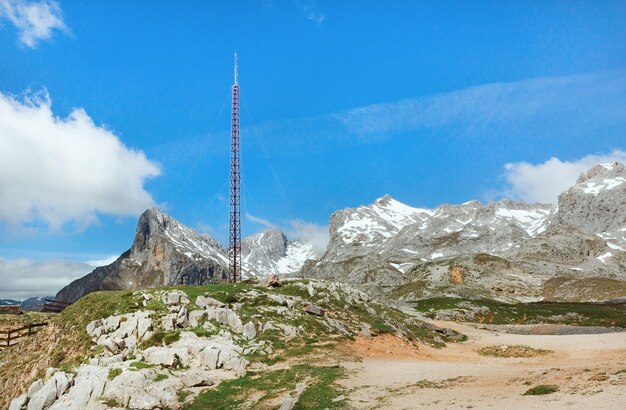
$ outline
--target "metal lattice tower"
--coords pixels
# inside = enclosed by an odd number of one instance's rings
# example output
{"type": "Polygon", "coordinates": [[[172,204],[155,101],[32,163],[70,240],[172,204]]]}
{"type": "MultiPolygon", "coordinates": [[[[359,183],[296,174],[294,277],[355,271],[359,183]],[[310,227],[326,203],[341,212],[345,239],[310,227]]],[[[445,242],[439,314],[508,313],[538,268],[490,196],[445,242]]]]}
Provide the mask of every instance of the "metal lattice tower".
{"type": "Polygon", "coordinates": [[[241,180],[240,169],[240,152],[239,129],[239,88],[237,80],[237,56],[235,53],[234,60],[234,83],[232,87],[232,109],[231,132],[231,151],[230,174],[230,229],[229,252],[229,282],[238,282],[241,278],[241,224],[240,201],[240,184],[241,180]]]}

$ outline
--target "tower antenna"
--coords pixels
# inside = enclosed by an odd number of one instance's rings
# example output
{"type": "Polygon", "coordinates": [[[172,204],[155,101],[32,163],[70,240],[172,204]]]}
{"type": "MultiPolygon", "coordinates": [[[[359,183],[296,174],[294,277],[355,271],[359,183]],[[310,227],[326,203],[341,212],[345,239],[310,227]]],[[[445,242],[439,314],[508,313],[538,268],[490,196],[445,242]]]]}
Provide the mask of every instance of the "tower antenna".
{"type": "Polygon", "coordinates": [[[241,179],[240,170],[240,152],[239,129],[239,86],[237,80],[238,73],[237,60],[237,56],[235,52],[234,59],[234,83],[232,87],[232,107],[231,130],[231,150],[230,173],[230,217],[229,258],[229,282],[236,282],[241,280],[241,224],[240,201],[240,183],[241,179]]]}

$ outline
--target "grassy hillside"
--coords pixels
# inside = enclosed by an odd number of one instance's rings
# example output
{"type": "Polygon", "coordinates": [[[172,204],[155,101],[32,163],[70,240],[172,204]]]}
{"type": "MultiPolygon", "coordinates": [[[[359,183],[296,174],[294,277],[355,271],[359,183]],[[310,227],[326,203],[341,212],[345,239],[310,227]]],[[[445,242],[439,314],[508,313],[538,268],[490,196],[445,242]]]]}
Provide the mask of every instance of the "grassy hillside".
{"type": "MultiPolygon", "coordinates": [[[[444,346],[444,336],[398,310],[369,299],[365,295],[334,285],[299,280],[286,282],[283,287],[273,288],[258,287],[250,283],[186,286],[138,291],[95,292],[85,296],[61,313],[52,317],[49,325],[38,334],[18,345],[0,352],[0,387],[5,393],[0,400],[0,408],[6,407],[9,401],[24,391],[33,380],[42,377],[48,367],[54,367],[69,371],[103,350],[92,342],[86,331],[87,325],[94,320],[141,310],[151,310],[154,323],[169,312],[157,295],[164,290],[179,289],[186,293],[191,301],[190,310],[196,309],[193,304],[197,296],[204,295],[217,299],[236,311],[243,323],[250,321],[276,323],[298,329],[297,333],[288,338],[278,331],[270,330],[258,334],[255,342],[264,341],[266,348],[247,355],[248,360],[258,364],[242,378],[220,384],[199,395],[194,402],[187,402],[188,408],[206,408],[206,404],[214,401],[215,395],[225,398],[221,402],[224,408],[234,408],[249,399],[248,395],[253,391],[258,407],[269,406],[278,395],[287,392],[302,381],[313,387],[303,393],[301,402],[307,408],[333,408],[342,404],[331,399],[339,395],[333,383],[343,372],[331,363],[338,358],[335,348],[339,344],[354,338],[364,327],[373,334],[394,333],[416,343],[420,342],[438,346],[444,346]],[[305,304],[313,304],[325,310],[322,316],[306,313],[303,309],[305,304]],[[285,298],[289,299],[290,309],[286,308],[285,298]],[[155,296],[145,301],[144,294],[155,296]]],[[[168,344],[177,340],[182,329],[168,330],[156,328],[151,339],[142,343],[142,347],[168,344]]],[[[215,323],[213,333],[201,327],[189,329],[199,336],[207,336],[224,330],[224,326],[215,323]]],[[[184,399],[185,391],[180,398],[184,399]]]]}
{"type": "Polygon", "coordinates": [[[416,310],[432,318],[450,318],[456,320],[493,324],[534,324],[547,323],[583,326],[597,326],[626,328],[626,302],[589,303],[542,302],[509,304],[489,299],[469,299],[446,297],[438,297],[418,301],[411,304],[416,310]]]}

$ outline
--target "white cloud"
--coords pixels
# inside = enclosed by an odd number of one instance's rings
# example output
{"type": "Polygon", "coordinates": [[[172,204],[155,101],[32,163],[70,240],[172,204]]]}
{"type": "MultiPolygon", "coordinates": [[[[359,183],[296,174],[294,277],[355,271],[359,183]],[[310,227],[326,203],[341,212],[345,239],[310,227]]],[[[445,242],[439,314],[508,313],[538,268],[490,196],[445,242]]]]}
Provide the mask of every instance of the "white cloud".
{"type": "Polygon", "coordinates": [[[255,216],[249,213],[245,213],[245,217],[250,221],[257,224],[264,226],[264,227],[272,229],[276,228],[276,226],[266,219],[258,217],[255,216]]]}
{"type": "Polygon", "coordinates": [[[25,259],[20,259],[8,260],[0,259],[0,280],[2,284],[2,289],[0,292],[0,298],[24,299],[35,296],[54,296],[60,289],[74,280],[90,272],[94,268],[86,263],[55,260],[36,262],[25,259]]]}
{"type": "Polygon", "coordinates": [[[299,2],[302,8],[302,12],[307,19],[315,23],[320,24],[324,21],[325,17],[324,14],[320,13],[317,9],[316,4],[314,0],[304,0],[299,2]]]}
{"type": "Polygon", "coordinates": [[[62,11],[58,4],[54,1],[0,0],[0,21],[7,20],[15,26],[19,34],[20,41],[27,46],[33,48],[36,46],[38,41],[50,39],[54,30],[67,31],[67,28],[63,20],[62,11]]]}
{"type": "Polygon", "coordinates": [[[321,256],[325,251],[329,240],[329,230],[328,226],[318,224],[297,219],[288,221],[285,226],[278,226],[270,222],[269,220],[246,213],[245,216],[250,221],[263,226],[269,229],[278,229],[285,233],[288,238],[292,240],[298,240],[304,243],[311,244],[317,256],[321,256]]]}
{"type": "Polygon", "coordinates": [[[506,164],[504,177],[508,185],[504,192],[506,196],[528,202],[556,203],[560,193],[566,190],[575,183],[580,174],[597,164],[617,161],[626,164],[626,151],[614,150],[610,153],[605,155],[589,155],[574,161],[563,161],[554,157],[540,164],[533,164],[526,162],[510,163],[506,164]]]}
{"type": "Polygon", "coordinates": [[[118,259],[120,255],[111,255],[111,256],[100,259],[90,260],[86,261],[85,263],[94,268],[99,267],[106,266],[112,263],[118,259]]]}
{"type": "Polygon", "coordinates": [[[31,96],[22,101],[0,93],[0,190],[0,219],[13,227],[46,227],[53,231],[60,231],[65,224],[73,224],[78,228],[83,228],[97,221],[97,213],[121,216],[133,216],[154,205],[152,197],[143,187],[146,179],[159,175],[159,167],[147,159],[143,152],[127,148],[111,130],[96,125],[83,109],[74,109],[67,118],[54,117],[51,108],[51,102],[48,96],[31,96]]]}
{"type": "Polygon", "coordinates": [[[308,243],[312,245],[317,257],[320,257],[326,250],[329,240],[329,227],[296,219],[289,222],[290,227],[286,231],[288,237],[297,239],[304,243],[308,243]]]}
{"type": "Polygon", "coordinates": [[[496,125],[526,124],[533,119],[540,119],[544,124],[546,116],[561,118],[562,114],[583,111],[586,119],[596,121],[603,120],[618,121],[626,105],[626,72],[622,71],[602,73],[529,79],[515,82],[486,84],[450,92],[387,103],[375,104],[350,110],[332,115],[335,119],[344,125],[349,132],[353,133],[361,140],[376,140],[398,133],[423,129],[438,129],[449,126],[456,126],[466,131],[480,135],[496,125]]]}
{"type": "MultiPolygon", "coordinates": [[[[266,121],[242,129],[249,142],[244,149],[255,150],[254,156],[269,150],[274,155],[288,155],[306,152],[322,152],[364,143],[385,141],[398,136],[425,139],[445,138],[441,145],[449,144],[449,140],[458,140],[466,138],[483,138],[501,143],[520,138],[537,140],[563,138],[574,141],[624,128],[626,120],[626,70],[568,76],[537,78],[505,83],[491,83],[443,93],[360,107],[311,117],[266,121]]],[[[208,136],[160,145],[158,154],[163,158],[171,157],[179,161],[182,154],[193,160],[209,155],[227,155],[226,148],[218,144],[207,145],[208,136]]],[[[226,134],[214,134],[209,139],[227,138],[226,134]]]]}

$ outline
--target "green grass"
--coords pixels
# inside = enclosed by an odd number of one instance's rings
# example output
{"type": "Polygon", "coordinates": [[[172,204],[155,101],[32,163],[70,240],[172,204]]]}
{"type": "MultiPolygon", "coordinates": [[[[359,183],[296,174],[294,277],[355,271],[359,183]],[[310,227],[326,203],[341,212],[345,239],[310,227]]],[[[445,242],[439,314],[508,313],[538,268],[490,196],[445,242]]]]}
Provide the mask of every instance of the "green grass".
{"type": "Polygon", "coordinates": [[[120,368],[113,368],[109,370],[108,377],[109,380],[113,380],[114,378],[118,376],[122,373],[122,369],[120,368]]]}
{"type": "Polygon", "coordinates": [[[473,258],[474,263],[481,265],[495,265],[499,267],[506,268],[510,267],[510,262],[503,258],[493,255],[485,253],[478,253],[473,258]]]}
{"type": "Polygon", "coordinates": [[[429,281],[423,280],[416,280],[396,287],[389,294],[390,297],[395,299],[408,296],[412,296],[418,298],[422,296],[425,289],[429,281]]]}
{"type": "Polygon", "coordinates": [[[256,408],[263,407],[269,400],[286,395],[293,391],[298,383],[306,383],[307,387],[300,397],[295,409],[333,409],[346,407],[342,402],[333,402],[333,399],[341,395],[341,390],[335,383],[343,374],[343,369],[338,366],[320,367],[308,365],[295,365],[290,368],[266,372],[249,372],[244,376],[237,379],[224,381],[214,388],[203,391],[192,403],[184,408],[188,410],[197,409],[228,410],[242,408],[246,406],[256,408]],[[261,393],[258,402],[254,404],[247,402],[252,393],[261,393]]]}
{"type": "Polygon", "coordinates": [[[192,394],[192,392],[184,390],[179,390],[177,393],[177,395],[179,402],[184,402],[186,398],[192,394]]]}
{"type": "Polygon", "coordinates": [[[524,394],[525,395],[542,395],[554,393],[558,391],[558,386],[554,385],[538,385],[527,390],[524,394]]]}
{"type": "Polygon", "coordinates": [[[140,361],[136,361],[131,363],[129,369],[135,371],[142,369],[145,369],[157,367],[153,364],[152,364],[140,361]]]}
{"type": "Polygon", "coordinates": [[[161,330],[156,330],[149,339],[141,341],[140,346],[143,349],[153,346],[158,346],[169,345],[179,340],[181,331],[179,330],[171,330],[167,331],[161,330]]]}
{"type": "Polygon", "coordinates": [[[468,305],[476,307],[487,307],[490,312],[483,314],[475,314],[466,320],[476,322],[494,324],[520,324],[553,323],[583,326],[610,326],[626,328],[626,303],[574,303],[544,302],[509,304],[489,299],[479,299],[473,300],[461,298],[443,297],[437,297],[418,301],[413,304],[417,311],[427,314],[440,310],[464,309],[468,305]],[[577,315],[567,315],[573,313],[577,315]]]}
{"type": "Polygon", "coordinates": [[[166,374],[156,374],[158,375],[154,378],[154,382],[158,382],[169,378],[170,377],[166,374]]]}
{"type": "Polygon", "coordinates": [[[102,403],[106,405],[107,407],[112,408],[125,408],[126,406],[118,401],[114,399],[105,399],[107,400],[102,400],[102,403]]]}

